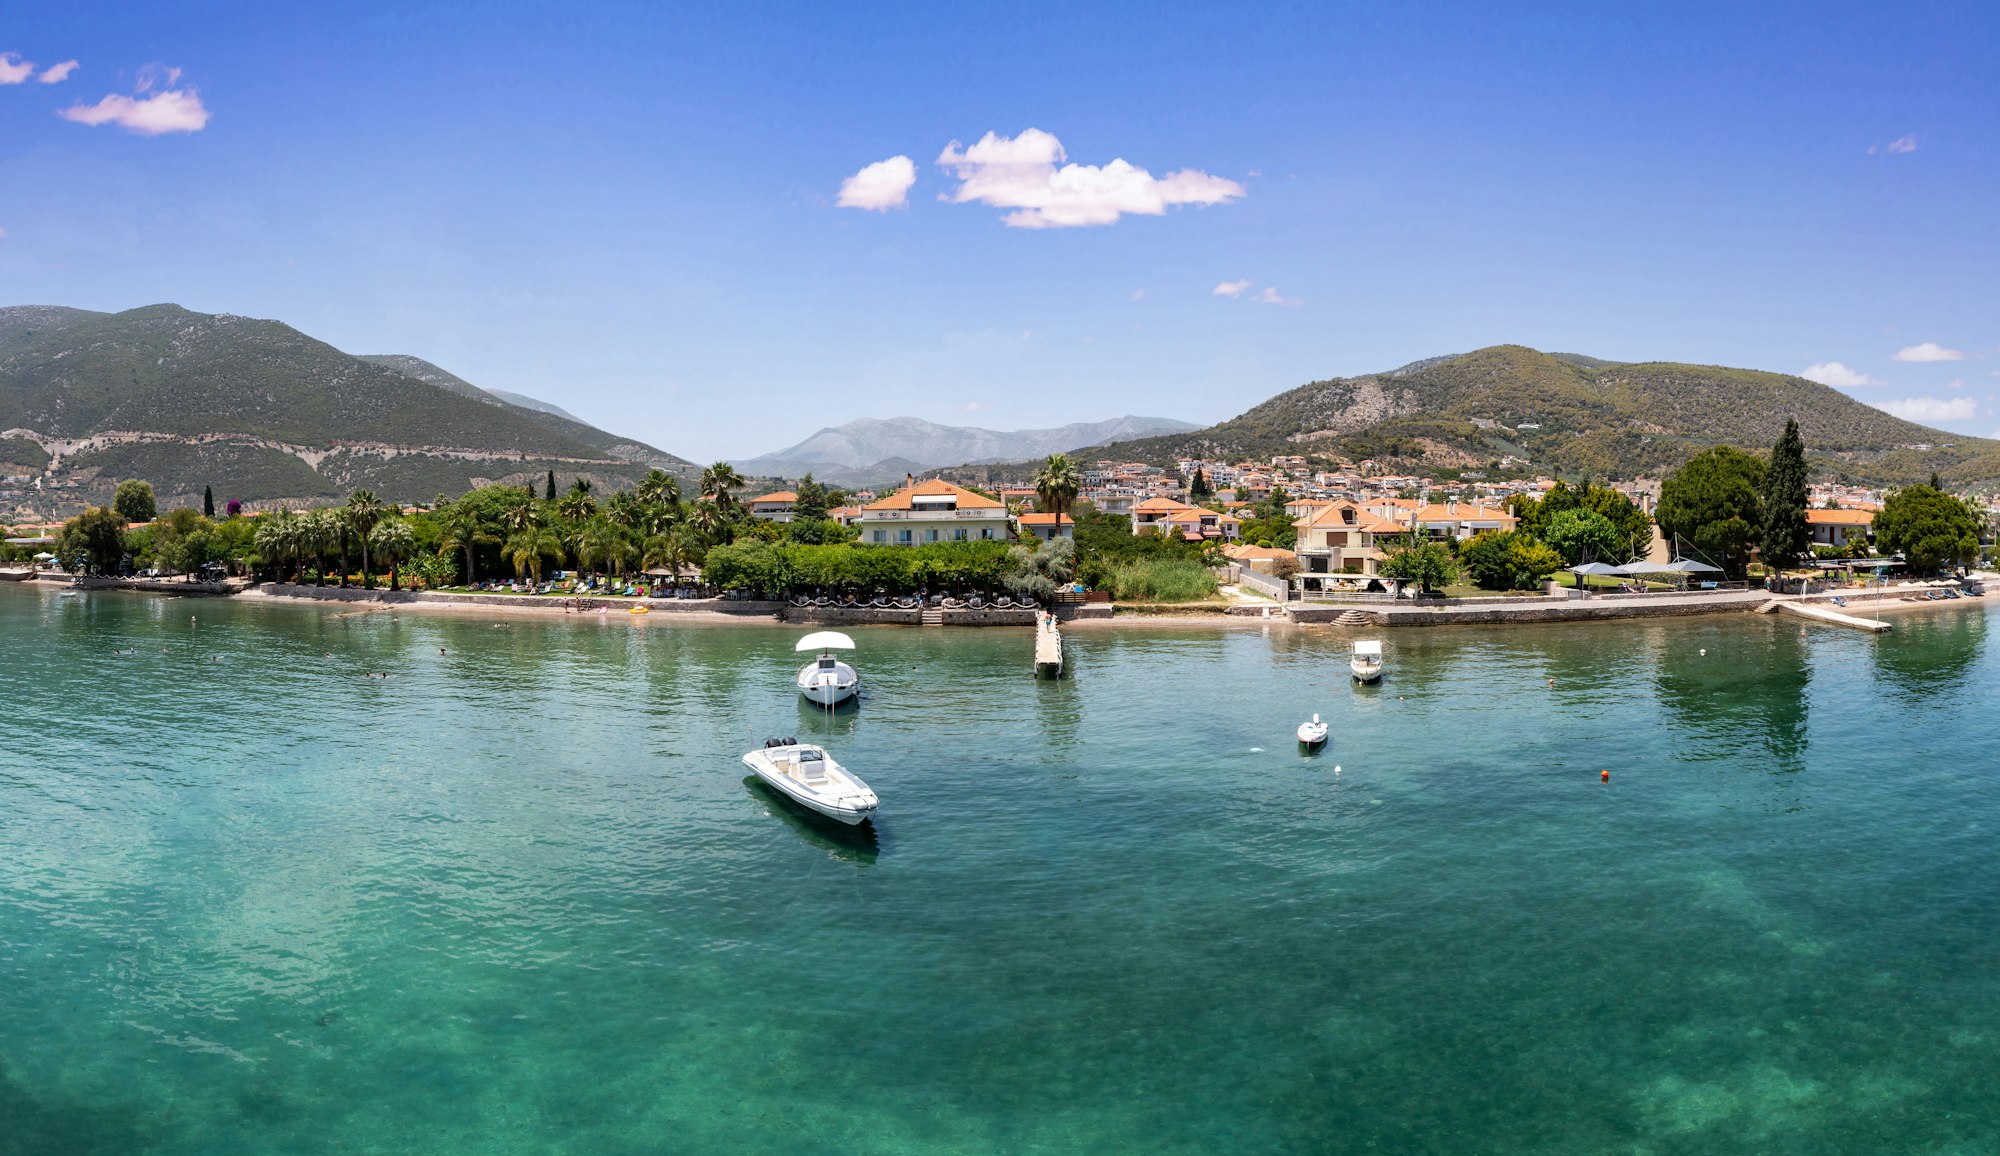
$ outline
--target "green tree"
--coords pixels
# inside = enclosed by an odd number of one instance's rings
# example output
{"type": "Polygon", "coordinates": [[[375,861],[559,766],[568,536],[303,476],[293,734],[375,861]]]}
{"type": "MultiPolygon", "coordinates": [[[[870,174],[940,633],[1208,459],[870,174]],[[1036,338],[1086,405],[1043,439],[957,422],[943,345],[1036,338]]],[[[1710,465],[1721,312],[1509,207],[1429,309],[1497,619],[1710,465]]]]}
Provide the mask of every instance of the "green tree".
{"type": "Polygon", "coordinates": [[[1542,540],[1560,554],[1566,565],[1575,565],[1590,560],[1616,562],[1625,561],[1624,550],[1616,528],[1609,519],[1592,510],[1578,507],[1561,511],[1548,521],[1541,534],[1542,540]]]}
{"type": "Polygon", "coordinates": [[[215,506],[211,485],[204,484],[202,515],[213,520],[215,514],[215,506]]]}
{"type": "Polygon", "coordinates": [[[397,567],[414,553],[415,536],[407,520],[399,517],[382,520],[373,526],[368,536],[368,545],[376,559],[384,563],[389,568],[390,590],[398,589],[397,567]]]}
{"type": "Polygon", "coordinates": [[[1404,544],[1381,565],[1381,577],[1416,583],[1423,592],[1432,592],[1455,581],[1458,575],[1458,565],[1448,549],[1418,534],[1405,535],[1404,544]]]}
{"type": "Polygon", "coordinates": [[[157,505],[153,488],[148,482],[138,479],[128,479],[120,482],[116,489],[111,508],[128,523],[142,523],[152,521],[157,515],[157,505]]]}
{"type": "Polygon", "coordinates": [[[1212,497],[1213,491],[1202,468],[1197,465],[1189,482],[1188,493],[1190,502],[1199,505],[1212,497]]]}
{"type": "Polygon", "coordinates": [[[1765,565],[1776,572],[1792,566],[1810,550],[1810,534],[1806,519],[1808,472],[1804,451],[1796,420],[1788,419],[1784,432],[1774,446],[1766,471],[1761,494],[1762,517],[1759,541],[1760,554],[1765,565]]]}
{"type": "Polygon", "coordinates": [[[370,537],[375,526],[384,517],[385,507],[372,491],[360,488],[351,494],[346,507],[347,520],[355,541],[359,544],[362,556],[362,576],[365,584],[370,574],[370,537]]]}
{"type": "Polygon", "coordinates": [[[1764,462],[1732,446],[1718,445],[1696,455],[1663,482],[1656,518],[1664,534],[1684,540],[1733,578],[1742,578],[1762,520],[1760,496],[1765,474],[1764,462]]]}
{"type": "Polygon", "coordinates": [[[731,491],[742,488],[747,482],[732,465],[723,461],[717,461],[702,472],[700,481],[703,494],[713,499],[714,504],[726,513],[731,511],[733,500],[731,491]]]}
{"type": "Polygon", "coordinates": [[[1884,552],[1901,552],[1912,569],[1928,573],[1951,564],[1965,564],[1977,557],[1982,519],[1968,503],[1929,484],[1893,490],[1885,499],[1884,508],[1875,518],[1876,544],[1884,552]]]}
{"type": "Polygon", "coordinates": [[[794,523],[824,521],[827,516],[826,492],[809,471],[799,482],[792,514],[794,523]]]}
{"type": "Polygon", "coordinates": [[[127,519],[114,508],[92,507],[66,523],[59,538],[55,552],[66,569],[82,568],[87,572],[104,574],[117,572],[126,552],[125,535],[127,519]]]}
{"type": "Polygon", "coordinates": [[[475,551],[478,546],[495,543],[496,539],[473,511],[459,504],[444,513],[442,524],[442,534],[438,546],[439,554],[462,553],[464,558],[464,582],[469,585],[475,582],[475,551]]]}
{"type": "MultiPolygon", "coordinates": [[[[549,502],[554,502],[557,497],[555,475],[553,469],[549,469],[546,474],[545,487],[543,499],[549,502]]],[[[532,490],[529,495],[532,499],[532,490]]]]}
{"type": "Polygon", "coordinates": [[[1067,454],[1058,453],[1047,456],[1034,478],[1033,485],[1037,495],[1037,505],[1040,512],[1061,514],[1069,513],[1081,487],[1080,475],[1073,461],[1067,454]]]}
{"type": "Polygon", "coordinates": [[[681,498],[679,481],[673,474],[657,468],[650,470],[638,484],[636,491],[641,502],[649,506],[675,507],[679,505],[681,498]]]}
{"type": "Polygon", "coordinates": [[[544,563],[551,560],[560,562],[563,556],[562,544],[555,534],[538,526],[533,526],[515,533],[506,540],[504,550],[518,577],[540,583],[544,570],[544,563]]]}

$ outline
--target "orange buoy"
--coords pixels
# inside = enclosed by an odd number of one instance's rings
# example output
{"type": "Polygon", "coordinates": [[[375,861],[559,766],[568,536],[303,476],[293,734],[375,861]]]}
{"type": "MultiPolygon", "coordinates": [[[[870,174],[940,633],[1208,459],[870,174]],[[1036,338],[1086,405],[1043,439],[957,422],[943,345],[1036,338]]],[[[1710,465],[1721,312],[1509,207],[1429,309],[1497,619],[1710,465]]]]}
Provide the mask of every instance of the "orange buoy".
{"type": "Polygon", "coordinates": [[[1601,771],[1601,781],[1608,782],[1609,778],[1609,771],[1607,769],[1601,771]]]}

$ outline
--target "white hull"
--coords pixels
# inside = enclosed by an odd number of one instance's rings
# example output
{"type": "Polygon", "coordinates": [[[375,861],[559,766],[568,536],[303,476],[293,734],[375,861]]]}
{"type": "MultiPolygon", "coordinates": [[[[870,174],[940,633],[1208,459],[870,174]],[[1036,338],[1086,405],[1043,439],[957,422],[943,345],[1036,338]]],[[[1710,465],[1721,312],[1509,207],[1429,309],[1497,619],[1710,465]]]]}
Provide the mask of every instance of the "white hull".
{"type": "Polygon", "coordinates": [[[822,706],[836,706],[851,699],[858,693],[859,681],[858,674],[850,665],[836,662],[826,667],[815,661],[801,668],[795,681],[799,691],[809,701],[822,706]]]}
{"type": "Polygon", "coordinates": [[[1353,678],[1357,681],[1366,684],[1378,683],[1382,676],[1382,665],[1379,661],[1371,663],[1366,662],[1360,659],[1352,659],[1350,665],[1353,678]]]}
{"type": "Polygon", "coordinates": [[[866,784],[843,768],[821,749],[811,744],[759,749],[746,754],[742,760],[763,782],[800,805],[847,825],[856,825],[870,818],[879,805],[879,799],[866,784]],[[823,768],[816,782],[802,769],[814,760],[801,760],[800,755],[815,751],[823,768]]]}

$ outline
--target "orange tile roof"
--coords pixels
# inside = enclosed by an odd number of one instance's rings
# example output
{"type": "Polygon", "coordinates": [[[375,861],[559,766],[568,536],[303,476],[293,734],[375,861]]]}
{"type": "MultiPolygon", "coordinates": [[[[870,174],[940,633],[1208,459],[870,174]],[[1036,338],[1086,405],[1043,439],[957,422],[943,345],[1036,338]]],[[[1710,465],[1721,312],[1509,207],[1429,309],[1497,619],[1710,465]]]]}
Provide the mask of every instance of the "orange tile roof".
{"type": "Polygon", "coordinates": [[[1852,525],[1863,526],[1872,525],[1875,515],[1874,511],[1851,509],[1807,509],[1806,520],[1809,524],[1832,525],[1852,525]]]}
{"type": "Polygon", "coordinates": [[[1434,504],[1422,507],[1416,514],[1419,521],[1499,521],[1505,523],[1513,523],[1519,520],[1503,509],[1458,502],[1455,507],[1445,504],[1434,504]]]}
{"type": "Polygon", "coordinates": [[[1185,503],[1169,498],[1157,497],[1147,499],[1135,506],[1135,512],[1169,512],[1194,508],[1185,503]]]}
{"type": "Polygon", "coordinates": [[[1301,529],[1320,528],[1339,528],[1360,530],[1372,533],[1406,533],[1408,528],[1398,523],[1381,518],[1369,512],[1359,504],[1351,501],[1340,501],[1331,503],[1295,521],[1294,526],[1301,529]],[[1356,516],[1354,522],[1348,522],[1341,515],[1341,511],[1352,509],[1356,516]]]}
{"type": "Polygon", "coordinates": [[[1262,547],[1246,544],[1238,544],[1224,547],[1223,553],[1228,557],[1239,560],[1271,560],[1297,558],[1293,551],[1270,547],[1262,547]]]}
{"type": "Polygon", "coordinates": [[[1019,523],[1023,525],[1074,525],[1073,520],[1066,514],[1038,513],[1025,513],[1017,516],[1019,523]]]}
{"type": "Polygon", "coordinates": [[[752,504],[771,503],[795,503],[798,499],[797,493],[790,491],[779,491],[751,499],[752,504]]]}
{"type": "Polygon", "coordinates": [[[912,499],[919,496],[957,496],[957,509],[1003,509],[1002,503],[939,479],[932,479],[899,490],[895,494],[868,504],[865,510],[911,510],[913,505],[912,499]]]}

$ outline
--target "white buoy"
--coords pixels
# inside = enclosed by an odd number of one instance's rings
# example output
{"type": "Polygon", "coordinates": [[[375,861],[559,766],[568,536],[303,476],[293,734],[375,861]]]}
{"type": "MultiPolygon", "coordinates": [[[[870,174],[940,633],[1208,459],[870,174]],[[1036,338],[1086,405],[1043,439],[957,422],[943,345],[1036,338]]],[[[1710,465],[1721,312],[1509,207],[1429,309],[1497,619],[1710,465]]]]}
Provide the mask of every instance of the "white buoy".
{"type": "Polygon", "coordinates": [[[1340,765],[1336,765],[1333,772],[1337,775],[1341,773],[1341,769],[1340,765]]]}

